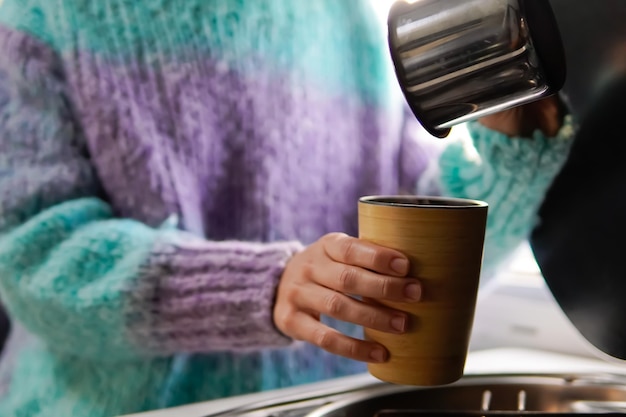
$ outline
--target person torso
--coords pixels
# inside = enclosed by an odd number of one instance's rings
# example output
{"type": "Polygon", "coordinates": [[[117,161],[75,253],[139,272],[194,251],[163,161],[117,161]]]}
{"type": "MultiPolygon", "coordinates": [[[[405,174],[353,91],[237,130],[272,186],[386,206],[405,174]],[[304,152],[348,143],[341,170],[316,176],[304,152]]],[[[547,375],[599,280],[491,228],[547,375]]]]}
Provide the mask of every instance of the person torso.
{"type": "Polygon", "coordinates": [[[240,239],[266,241],[296,238],[308,243],[333,230],[356,233],[356,201],[361,194],[398,192],[400,134],[382,31],[373,25],[367,2],[338,2],[331,0],[297,2],[265,0],[204,2],[140,1],[132,3],[116,0],[108,7],[94,6],[94,2],[77,2],[76,8],[66,11],[67,22],[82,22],[70,31],[74,37],[57,39],[73,94],[71,98],[93,162],[107,198],[120,216],[138,219],[154,226],[175,214],[181,219],[180,227],[211,239],[240,239]],[[117,2],[125,13],[114,10],[117,2]]]}

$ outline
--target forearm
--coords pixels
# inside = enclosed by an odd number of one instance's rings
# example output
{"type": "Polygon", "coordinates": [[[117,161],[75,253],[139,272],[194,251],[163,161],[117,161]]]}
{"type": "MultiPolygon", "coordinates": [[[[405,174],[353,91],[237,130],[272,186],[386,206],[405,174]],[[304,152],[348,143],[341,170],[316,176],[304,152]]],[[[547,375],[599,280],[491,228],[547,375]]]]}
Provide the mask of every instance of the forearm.
{"type": "Polygon", "coordinates": [[[200,352],[280,346],[290,342],[274,328],[271,315],[275,289],[285,263],[299,247],[298,243],[251,244],[240,242],[209,242],[180,231],[152,229],[134,221],[113,219],[107,205],[95,199],[83,199],[55,206],[0,237],[0,284],[10,312],[32,331],[56,348],[80,355],[114,359],[143,355],[162,355],[177,352],[200,352]]]}

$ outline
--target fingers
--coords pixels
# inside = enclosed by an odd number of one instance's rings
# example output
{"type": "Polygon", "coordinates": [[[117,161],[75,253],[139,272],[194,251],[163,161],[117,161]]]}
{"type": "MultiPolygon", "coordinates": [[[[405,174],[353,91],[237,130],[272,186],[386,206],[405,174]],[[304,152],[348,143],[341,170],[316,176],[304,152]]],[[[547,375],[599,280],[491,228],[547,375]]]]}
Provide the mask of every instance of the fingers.
{"type": "Polygon", "coordinates": [[[406,331],[408,323],[408,318],[406,314],[401,312],[386,308],[379,305],[376,306],[367,304],[338,292],[319,286],[311,286],[306,288],[306,296],[300,298],[298,305],[300,310],[307,311],[313,311],[346,322],[352,323],[369,328],[390,333],[400,334],[406,331]]]}
{"type": "Polygon", "coordinates": [[[551,137],[556,136],[561,127],[562,121],[561,122],[559,104],[555,96],[553,96],[548,99],[533,103],[535,105],[534,112],[537,126],[546,136],[551,137]]]}
{"type": "Polygon", "coordinates": [[[305,341],[317,346],[331,353],[355,360],[366,362],[385,362],[388,358],[388,353],[384,347],[378,344],[372,342],[351,338],[323,324],[307,314],[300,312],[293,314],[293,321],[298,323],[297,328],[293,329],[292,336],[296,339],[305,341]]]}
{"type": "Polygon", "coordinates": [[[479,121],[482,125],[492,130],[500,132],[511,137],[519,136],[522,134],[523,126],[523,112],[521,107],[514,108],[480,118],[479,121]]]}
{"type": "Polygon", "coordinates": [[[412,302],[419,301],[421,297],[421,288],[420,283],[416,279],[381,275],[359,267],[344,264],[336,262],[332,262],[322,269],[312,271],[312,279],[317,283],[323,286],[343,293],[378,299],[403,302],[412,302]]]}
{"type": "Polygon", "coordinates": [[[551,137],[556,135],[561,127],[562,121],[560,103],[557,96],[550,96],[550,97],[524,105],[516,107],[497,113],[479,118],[480,123],[490,129],[498,131],[510,137],[525,137],[532,138],[534,131],[539,129],[547,136],[551,137]]]}
{"type": "Polygon", "coordinates": [[[373,342],[351,338],[321,323],[318,318],[322,314],[342,321],[385,332],[399,334],[404,333],[408,326],[408,314],[384,306],[365,303],[350,296],[355,295],[375,299],[384,299],[403,302],[418,301],[422,292],[417,279],[404,277],[408,272],[408,260],[402,253],[351,237],[336,233],[327,235],[292,258],[285,268],[278,287],[273,316],[276,327],[286,335],[295,339],[307,341],[332,353],[356,360],[370,362],[385,362],[389,355],[384,347],[373,342]]]}
{"type": "Polygon", "coordinates": [[[333,260],[340,263],[356,266],[374,271],[383,274],[397,276],[405,276],[408,272],[409,265],[408,260],[405,255],[395,250],[386,248],[340,233],[332,233],[324,237],[324,248],[328,256],[333,260]]]}

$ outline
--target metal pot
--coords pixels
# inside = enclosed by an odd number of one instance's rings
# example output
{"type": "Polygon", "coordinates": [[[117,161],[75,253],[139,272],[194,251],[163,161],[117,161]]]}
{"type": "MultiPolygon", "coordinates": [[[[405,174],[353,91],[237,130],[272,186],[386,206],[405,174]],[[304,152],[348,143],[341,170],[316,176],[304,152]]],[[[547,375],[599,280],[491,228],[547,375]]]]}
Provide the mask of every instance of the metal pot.
{"type": "Polygon", "coordinates": [[[390,50],[397,76],[405,96],[415,115],[429,132],[438,137],[445,137],[454,125],[546,97],[559,91],[565,82],[565,59],[561,38],[552,9],[547,0],[420,0],[395,2],[390,10],[388,20],[390,50]]]}

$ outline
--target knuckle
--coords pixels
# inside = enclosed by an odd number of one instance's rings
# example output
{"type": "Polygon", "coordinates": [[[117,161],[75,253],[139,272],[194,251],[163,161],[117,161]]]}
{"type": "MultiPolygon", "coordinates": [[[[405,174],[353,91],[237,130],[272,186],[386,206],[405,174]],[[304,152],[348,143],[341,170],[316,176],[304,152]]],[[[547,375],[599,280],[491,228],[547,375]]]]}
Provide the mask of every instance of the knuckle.
{"type": "Polygon", "coordinates": [[[355,244],[356,240],[351,238],[346,235],[343,235],[338,242],[340,250],[340,254],[344,260],[349,260],[353,258],[355,254],[356,248],[355,244]]]}
{"type": "Polygon", "coordinates": [[[370,265],[376,269],[380,269],[385,267],[389,261],[389,255],[381,250],[372,250],[369,254],[369,260],[370,265]]]}
{"type": "Polygon", "coordinates": [[[302,264],[301,269],[301,273],[302,277],[308,280],[314,275],[315,265],[316,264],[312,261],[307,261],[302,264]]]}
{"type": "Polygon", "coordinates": [[[295,314],[289,311],[285,311],[284,313],[283,311],[283,317],[281,318],[283,325],[284,328],[290,330],[290,331],[295,330],[297,325],[297,321],[295,319],[295,314]]]}
{"type": "Polygon", "coordinates": [[[275,323],[278,328],[283,331],[291,332],[294,328],[293,315],[288,309],[283,308],[276,312],[275,317],[275,323]]]}
{"type": "Polygon", "coordinates": [[[277,299],[284,303],[288,305],[293,305],[296,299],[297,301],[300,290],[300,284],[296,282],[288,282],[283,280],[279,288],[277,299]]]}
{"type": "Polygon", "coordinates": [[[364,315],[364,326],[368,328],[378,328],[378,322],[379,324],[378,316],[379,315],[370,313],[364,315]]]}
{"type": "Polygon", "coordinates": [[[326,297],[325,302],[326,313],[331,316],[334,317],[338,316],[342,311],[343,309],[343,301],[341,296],[337,293],[333,292],[333,293],[326,297]]]}
{"type": "Polygon", "coordinates": [[[351,267],[344,267],[341,272],[339,276],[339,290],[344,292],[348,292],[352,290],[356,287],[356,283],[358,278],[358,272],[355,268],[351,267]]]}
{"type": "Polygon", "coordinates": [[[385,298],[389,298],[392,294],[392,287],[390,279],[385,278],[381,278],[379,284],[380,292],[382,297],[385,298]]]}
{"type": "Polygon", "coordinates": [[[295,285],[285,288],[284,292],[284,296],[285,298],[288,303],[293,304],[296,299],[297,301],[299,294],[299,287],[295,285]]]}
{"type": "Polygon", "coordinates": [[[333,334],[329,330],[325,329],[319,329],[314,332],[313,338],[313,343],[323,349],[326,350],[330,349],[333,345],[333,334]]]}
{"type": "Polygon", "coordinates": [[[348,344],[347,349],[347,353],[349,357],[354,358],[358,358],[362,355],[360,355],[361,351],[359,344],[357,341],[349,341],[348,344]]]}

